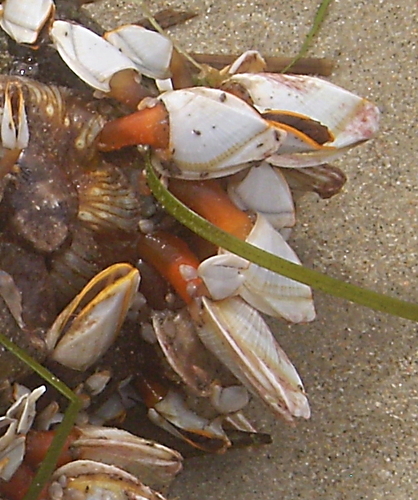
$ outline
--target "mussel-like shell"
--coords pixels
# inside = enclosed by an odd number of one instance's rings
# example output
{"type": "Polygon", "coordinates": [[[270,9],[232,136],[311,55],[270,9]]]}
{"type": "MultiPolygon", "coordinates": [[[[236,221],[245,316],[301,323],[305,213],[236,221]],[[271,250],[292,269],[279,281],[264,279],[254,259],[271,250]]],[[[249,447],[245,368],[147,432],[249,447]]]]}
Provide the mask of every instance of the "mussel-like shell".
{"type": "Polygon", "coordinates": [[[231,444],[227,435],[222,427],[222,418],[217,418],[210,420],[198,414],[190,409],[180,393],[175,390],[170,389],[167,394],[148,411],[148,415],[152,422],[182,440],[199,449],[209,452],[224,452],[231,444]]]}
{"type": "Polygon", "coordinates": [[[216,375],[215,369],[218,364],[213,357],[206,349],[200,340],[196,332],[194,323],[186,309],[176,312],[165,311],[161,312],[154,312],[152,318],[153,326],[159,344],[170,366],[185,384],[187,388],[197,395],[203,397],[209,396],[211,389],[211,385],[216,375]]]}
{"type": "Polygon", "coordinates": [[[319,78],[301,75],[273,74],[264,73],[260,74],[237,74],[228,79],[227,84],[233,82],[239,84],[248,91],[255,106],[262,113],[278,111],[304,122],[309,126],[314,125],[314,121],[328,130],[330,138],[326,143],[312,139],[311,135],[304,132],[298,127],[285,125],[284,129],[288,132],[289,141],[285,141],[282,149],[278,150],[276,154],[269,158],[269,162],[278,166],[289,167],[304,167],[320,164],[335,158],[351,147],[367,140],[374,136],[377,131],[379,118],[379,110],[375,105],[331,83],[319,78]]]}
{"type": "MultiPolygon", "coordinates": [[[[249,262],[248,268],[245,272],[245,280],[240,291],[242,297],[258,310],[272,316],[278,316],[292,322],[309,322],[315,318],[315,311],[313,303],[311,287],[283,276],[249,262]]],[[[275,231],[265,218],[259,215],[253,228],[246,241],[251,244],[296,264],[301,264],[296,254],[279,232],[275,231]]]]}
{"type": "Polygon", "coordinates": [[[117,467],[88,460],[79,460],[65,465],[56,470],[52,478],[53,481],[49,489],[48,500],[74,500],[75,497],[79,500],[96,500],[100,499],[113,500],[164,500],[163,496],[147,487],[134,476],[117,467]]]}
{"type": "Polygon", "coordinates": [[[79,208],[77,216],[83,223],[94,231],[100,233],[113,233],[122,231],[128,233],[134,233],[137,229],[139,218],[139,214],[138,201],[132,188],[126,178],[118,168],[109,164],[104,164],[103,166],[85,174],[77,181],[79,201],[79,208]]]}
{"type": "Polygon", "coordinates": [[[235,378],[230,376],[230,372],[224,369],[222,365],[202,343],[196,331],[195,325],[188,311],[185,308],[176,313],[168,311],[153,314],[153,324],[156,337],[165,357],[171,368],[185,385],[186,392],[200,397],[209,398],[212,406],[220,414],[234,413],[243,409],[248,404],[248,392],[243,386],[238,384],[235,378]]]}
{"type": "Polygon", "coordinates": [[[311,191],[317,193],[321,198],[326,199],[330,198],[340,192],[347,180],[347,177],[341,169],[332,165],[326,164],[312,166],[301,169],[283,169],[282,171],[290,187],[295,190],[306,191],[311,191]]]}
{"type": "Polygon", "coordinates": [[[51,358],[70,368],[81,371],[86,369],[97,361],[107,350],[114,341],[120,330],[138,287],[140,278],[138,270],[127,264],[115,264],[98,274],[73,300],[58,317],[48,332],[46,339],[49,350],[53,351],[51,358]],[[70,324],[67,331],[63,334],[65,327],[70,324]],[[58,338],[63,335],[58,344],[58,338]]]}
{"type": "MultiPolygon", "coordinates": [[[[221,251],[219,255],[210,257],[201,263],[199,267],[199,275],[204,281],[212,297],[219,300],[232,295],[239,295],[258,310],[271,316],[282,318],[292,322],[303,322],[312,321],[315,316],[315,311],[310,287],[268,270],[230,253],[221,251]]],[[[300,264],[298,257],[279,232],[274,229],[263,216],[258,215],[257,220],[246,241],[251,244],[296,264],[300,264]]]]}

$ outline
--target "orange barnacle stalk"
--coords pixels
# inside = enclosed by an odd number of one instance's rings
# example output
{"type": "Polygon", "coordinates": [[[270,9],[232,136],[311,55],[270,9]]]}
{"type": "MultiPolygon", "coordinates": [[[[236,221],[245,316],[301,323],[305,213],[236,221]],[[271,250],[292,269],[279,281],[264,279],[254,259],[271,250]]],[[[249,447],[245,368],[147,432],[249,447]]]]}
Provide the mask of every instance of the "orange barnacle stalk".
{"type": "MultiPolygon", "coordinates": [[[[25,463],[34,468],[38,467],[44,459],[56,433],[55,431],[38,431],[32,430],[28,434],[26,440],[25,463]]],[[[78,438],[80,433],[74,428],[73,429],[67,438],[58,460],[57,466],[61,466],[73,460],[74,458],[70,451],[70,447],[74,441],[78,438]]]]}
{"type": "Polygon", "coordinates": [[[147,376],[143,376],[135,378],[135,387],[138,391],[145,404],[148,408],[152,408],[166,396],[168,391],[167,387],[164,386],[161,380],[157,380],[148,373],[147,376]]]}
{"type": "MultiPolygon", "coordinates": [[[[292,322],[311,321],[315,315],[310,288],[264,269],[225,251],[219,250],[218,254],[205,260],[199,265],[198,274],[205,284],[212,299],[220,300],[236,294],[243,296],[254,307],[272,316],[283,317],[292,322]],[[298,301],[294,303],[297,295],[298,301]]],[[[186,185],[180,181],[171,179],[169,187],[171,192],[191,209],[221,229],[239,238],[291,261],[299,263],[297,256],[282,237],[263,216],[259,215],[254,223],[246,213],[235,206],[217,181],[189,181],[186,185]]]]}
{"type": "Polygon", "coordinates": [[[213,180],[203,181],[190,181],[186,183],[174,179],[170,179],[169,188],[171,192],[191,209],[218,227],[235,236],[241,239],[245,239],[251,230],[253,225],[248,215],[241,210],[233,203],[217,181],[213,180]]]}
{"type": "MultiPolygon", "coordinates": [[[[20,500],[24,497],[28,490],[34,478],[35,474],[31,467],[23,463],[22,463],[9,481],[0,480],[0,492],[3,498],[7,498],[10,500],[20,500]]],[[[44,496],[45,487],[41,495],[43,498],[44,496]]]]}
{"type": "Polygon", "coordinates": [[[125,104],[132,109],[135,109],[139,102],[146,97],[151,95],[147,89],[140,84],[140,78],[137,72],[129,68],[128,69],[122,70],[113,75],[109,82],[110,91],[109,96],[116,99],[120,102],[125,104]]]}
{"type": "Polygon", "coordinates": [[[191,303],[194,297],[202,295],[204,291],[204,287],[202,281],[197,275],[196,271],[199,265],[199,261],[184,241],[177,237],[163,232],[157,232],[148,235],[144,235],[139,239],[138,247],[140,255],[155,267],[161,275],[167,279],[186,303],[191,303]]]}
{"type": "Polygon", "coordinates": [[[132,114],[107,123],[101,132],[98,139],[98,148],[103,151],[111,151],[119,149],[126,146],[130,146],[139,144],[148,145],[158,149],[164,149],[168,147],[169,139],[168,114],[163,103],[156,101],[155,104],[149,107],[145,107],[132,114]]]}

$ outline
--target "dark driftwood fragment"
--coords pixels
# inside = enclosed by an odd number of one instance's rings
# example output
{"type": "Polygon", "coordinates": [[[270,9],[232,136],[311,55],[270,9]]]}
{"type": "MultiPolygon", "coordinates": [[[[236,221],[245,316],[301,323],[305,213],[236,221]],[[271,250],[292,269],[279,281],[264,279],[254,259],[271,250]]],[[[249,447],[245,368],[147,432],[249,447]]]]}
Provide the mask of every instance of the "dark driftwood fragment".
{"type": "MultiPolygon", "coordinates": [[[[326,76],[330,76],[334,67],[334,63],[332,60],[324,58],[301,58],[291,68],[290,73],[326,76]]],[[[204,64],[208,64],[218,69],[220,69],[232,63],[239,55],[209,54],[192,53],[191,56],[199,63],[204,64]]],[[[264,57],[267,64],[267,72],[280,72],[294,59],[287,57],[264,57]]]]}
{"type": "MultiPolygon", "coordinates": [[[[196,12],[188,11],[180,11],[169,8],[160,11],[155,14],[154,18],[160,26],[161,28],[165,29],[175,25],[180,24],[184,22],[197,16],[196,12]]],[[[154,28],[151,24],[147,18],[142,18],[136,23],[150,30],[154,30],[154,28]]]]}
{"type": "MultiPolygon", "coordinates": [[[[331,75],[334,65],[332,60],[324,58],[300,58],[291,68],[290,73],[314,75],[327,76],[331,75]]],[[[154,18],[163,29],[179,24],[197,16],[197,14],[191,11],[180,11],[168,8],[155,13],[154,18]]],[[[207,64],[217,69],[221,69],[226,66],[232,63],[240,55],[209,54],[192,53],[190,54],[199,64],[207,64]]],[[[294,58],[286,57],[264,57],[267,64],[267,71],[280,73],[292,62],[294,58]]],[[[136,23],[148,29],[155,30],[147,18],[142,18],[136,23]]]]}

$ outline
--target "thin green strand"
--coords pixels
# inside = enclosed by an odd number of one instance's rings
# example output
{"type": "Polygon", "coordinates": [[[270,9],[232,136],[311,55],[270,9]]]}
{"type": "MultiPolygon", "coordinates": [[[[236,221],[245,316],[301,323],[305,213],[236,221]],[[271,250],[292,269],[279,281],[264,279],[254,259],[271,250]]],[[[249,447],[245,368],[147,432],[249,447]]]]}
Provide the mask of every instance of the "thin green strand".
{"type": "Polygon", "coordinates": [[[42,490],[49,480],[55,469],[58,460],[67,438],[71,431],[75,423],[76,418],[81,408],[82,404],[79,398],[74,395],[76,398],[71,401],[66,410],[62,421],[56,430],[55,435],[46,455],[39,468],[23,500],[37,500],[42,490]]]}
{"type": "Polygon", "coordinates": [[[288,72],[291,67],[303,57],[305,56],[311,43],[313,39],[320,29],[327,13],[328,7],[332,0],[323,0],[320,4],[315,15],[313,23],[307,35],[306,36],[299,52],[295,57],[281,72],[284,73],[288,72]]]}
{"type": "Polygon", "coordinates": [[[46,456],[36,474],[23,500],[36,500],[55,469],[59,456],[67,438],[75,422],[78,413],[82,405],[81,401],[66,385],[19,347],[2,334],[0,334],[0,343],[6,348],[15,356],[23,362],[70,401],[63,419],[56,431],[56,433],[46,456]]]}
{"type": "Polygon", "coordinates": [[[156,199],[162,204],[166,211],[172,215],[181,223],[200,236],[220,247],[244,258],[260,266],[334,296],[343,298],[347,300],[370,308],[379,311],[410,320],[418,321],[418,304],[408,302],[353,285],[283,259],[243,241],[218,228],[191,210],[171,194],[162,184],[157,177],[149,159],[146,166],[148,184],[156,199]]]}

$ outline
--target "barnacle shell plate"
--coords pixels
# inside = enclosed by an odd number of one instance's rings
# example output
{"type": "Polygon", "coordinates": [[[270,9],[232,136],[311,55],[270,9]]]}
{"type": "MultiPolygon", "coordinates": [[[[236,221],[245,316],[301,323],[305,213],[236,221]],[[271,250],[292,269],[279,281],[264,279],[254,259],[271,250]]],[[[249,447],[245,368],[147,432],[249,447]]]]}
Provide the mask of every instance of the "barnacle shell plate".
{"type": "Polygon", "coordinates": [[[195,179],[209,177],[220,177],[242,170],[242,164],[263,159],[277,151],[285,135],[268,124],[256,110],[237,97],[219,90],[201,87],[167,92],[158,98],[164,102],[169,114],[171,160],[176,164],[168,173],[176,178],[195,179]]]}
{"type": "Polygon", "coordinates": [[[259,396],[274,412],[289,421],[293,420],[292,416],[310,418],[310,408],[299,376],[285,353],[276,342],[269,328],[259,313],[239,297],[232,297],[216,302],[203,297],[203,308],[201,314],[201,321],[197,328],[198,333],[202,341],[247,388],[252,393],[259,396]]]}
{"type": "Polygon", "coordinates": [[[295,223],[295,210],[292,195],[287,182],[280,170],[271,166],[266,162],[262,162],[262,164],[251,168],[246,173],[244,177],[238,174],[239,178],[232,177],[228,181],[228,194],[230,198],[237,206],[243,210],[250,210],[254,212],[263,214],[276,230],[285,227],[292,227],[295,223]]]}
{"type": "Polygon", "coordinates": [[[311,166],[322,163],[338,156],[349,148],[373,137],[378,128],[379,110],[374,104],[348,91],[320,78],[301,75],[287,75],[263,73],[264,74],[237,74],[227,81],[241,84],[249,92],[255,106],[260,112],[266,112],[272,110],[279,110],[300,115],[319,122],[327,127],[334,139],[324,144],[325,149],[321,148],[317,151],[281,155],[280,150],[269,161],[279,166],[292,166],[296,167],[311,166]]]}
{"type": "Polygon", "coordinates": [[[0,439],[0,478],[6,481],[10,480],[23,460],[25,451],[26,435],[30,429],[36,414],[36,402],[46,390],[46,386],[41,386],[31,392],[22,391],[23,393],[11,407],[9,408],[4,416],[0,418],[0,429],[7,426],[7,430],[0,439]]]}
{"type": "Polygon", "coordinates": [[[1,147],[8,149],[22,149],[28,146],[29,140],[29,133],[28,122],[22,92],[20,88],[17,89],[17,95],[11,95],[10,87],[6,85],[6,91],[4,95],[4,101],[3,110],[1,118],[1,147]]]}
{"type": "Polygon", "coordinates": [[[84,27],[64,21],[55,21],[50,31],[50,35],[54,43],[55,47],[64,61],[73,72],[82,80],[92,87],[103,92],[110,92],[110,87],[109,82],[114,74],[125,69],[131,69],[136,70],[135,64],[107,41],[84,27]]]}
{"type": "Polygon", "coordinates": [[[88,459],[120,467],[132,474],[143,482],[154,487],[166,487],[171,482],[175,475],[182,470],[182,458],[179,453],[163,445],[133,435],[120,429],[90,426],[84,426],[79,428],[80,435],[72,445],[79,459],[88,459]]]}
{"type": "MultiPolygon", "coordinates": [[[[271,316],[280,317],[292,322],[305,322],[312,321],[315,316],[315,311],[310,287],[268,270],[230,253],[221,251],[219,255],[211,257],[202,262],[199,267],[199,275],[205,282],[212,297],[216,299],[222,299],[229,295],[237,294],[258,310],[271,316]]],[[[281,235],[269,223],[265,217],[258,215],[256,222],[246,241],[253,245],[296,264],[300,264],[298,257],[281,235]]]]}
{"type": "Polygon", "coordinates": [[[169,39],[156,32],[134,25],[126,25],[106,33],[103,37],[110,43],[117,48],[127,57],[134,62],[139,72],[148,77],[162,79],[168,78],[170,75],[169,67],[173,48],[172,43],[169,39]]]}
{"type": "Polygon", "coordinates": [[[20,2],[10,1],[4,1],[1,10],[1,16],[0,25],[4,31],[18,43],[22,43],[31,44],[35,43],[38,37],[39,33],[50,16],[51,18],[55,9],[53,0],[43,0],[35,2],[30,2],[23,10],[20,2]]]}

